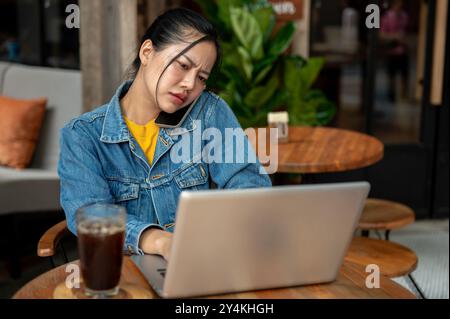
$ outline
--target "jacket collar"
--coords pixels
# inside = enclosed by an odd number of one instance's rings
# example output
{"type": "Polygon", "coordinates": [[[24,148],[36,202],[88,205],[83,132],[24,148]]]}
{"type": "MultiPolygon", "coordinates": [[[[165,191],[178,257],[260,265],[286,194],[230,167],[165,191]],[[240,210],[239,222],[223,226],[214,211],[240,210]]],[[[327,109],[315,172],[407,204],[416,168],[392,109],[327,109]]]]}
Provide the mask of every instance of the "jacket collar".
{"type": "Polygon", "coordinates": [[[118,143],[128,141],[130,140],[130,134],[127,126],[123,118],[121,109],[120,104],[120,97],[127,92],[133,82],[131,80],[125,82],[121,84],[112,98],[109,103],[107,109],[103,125],[102,132],[100,139],[102,142],[109,143],[118,143]]]}
{"type": "MultiPolygon", "coordinates": [[[[112,98],[109,103],[107,109],[103,125],[100,141],[107,143],[117,143],[130,141],[130,132],[123,118],[120,103],[120,98],[128,91],[133,81],[129,80],[121,84],[112,98]]],[[[192,130],[195,129],[195,124],[190,114],[189,113],[185,120],[179,128],[171,129],[160,129],[160,133],[170,145],[173,143],[171,136],[179,135],[192,130]]]]}

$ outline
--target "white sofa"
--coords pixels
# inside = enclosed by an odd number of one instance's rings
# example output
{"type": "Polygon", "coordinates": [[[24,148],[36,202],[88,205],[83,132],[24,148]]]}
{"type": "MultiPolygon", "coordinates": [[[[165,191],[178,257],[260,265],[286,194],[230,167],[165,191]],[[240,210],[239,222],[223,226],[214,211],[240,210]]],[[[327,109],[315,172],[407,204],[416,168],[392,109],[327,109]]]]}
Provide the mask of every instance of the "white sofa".
{"type": "Polygon", "coordinates": [[[16,241],[20,238],[16,216],[28,215],[35,212],[43,212],[62,211],[59,201],[59,180],[57,174],[57,166],[59,155],[59,130],[69,121],[82,113],[82,91],[80,71],[30,66],[0,62],[0,95],[17,98],[30,98],[47,97],[48,101],[45,117],[38,144],[30,167],[21,171],[0,166],[0,214],[4,223],[12,224],[6,228],[12,232],[6,235],[10,242],[13,276],[21,273],[18,260],[20,248],[16,241]]]}
{"type": "Polygon", "coordinates": [[[18,98],[29,98],[48,97],[48,103],[44,122],[37,147],[30,168],[21,171],[0,166],[0,215],[19,212],[28,212],[52,210],[59,210],[59,183],[57,175],[57,164],[59,156],[59,129],[71,119],[81,114],[82,110],[81,75],[79,71],[47,68],[4,63],[0,63],[0,95],[18,98]]]}

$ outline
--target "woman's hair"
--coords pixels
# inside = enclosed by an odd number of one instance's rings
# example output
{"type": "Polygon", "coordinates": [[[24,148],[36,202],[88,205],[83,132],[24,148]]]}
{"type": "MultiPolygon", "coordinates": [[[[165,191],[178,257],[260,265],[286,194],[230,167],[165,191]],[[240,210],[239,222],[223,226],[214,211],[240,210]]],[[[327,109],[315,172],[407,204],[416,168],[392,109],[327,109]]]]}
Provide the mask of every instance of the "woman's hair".
{"type": "Polygon", "coordinates": [[[137,54],[131,66],[131,70],[128,72],[131,79],[134,79],[140,67],[141,63],[139,55],[139,49],[146,40],[151,40],[154,50],[157,52],[162,50],[173,44],[185,43],[190,45],[173,59],[169,64],[193,46],[199,42],[205,41],[209,41],[213,42],[216,48],[217,56],[214,69],[221,65],[221,48],[218,39],[217,33],[213,25],[205,18],[201,15],[191,10],[184,8],[177,8],[169,10],[157,17],[147,30],[141,40],[137,54]],[[187,41],[195,35],[200,35],[203,37],[194,43],[187,41]]]}

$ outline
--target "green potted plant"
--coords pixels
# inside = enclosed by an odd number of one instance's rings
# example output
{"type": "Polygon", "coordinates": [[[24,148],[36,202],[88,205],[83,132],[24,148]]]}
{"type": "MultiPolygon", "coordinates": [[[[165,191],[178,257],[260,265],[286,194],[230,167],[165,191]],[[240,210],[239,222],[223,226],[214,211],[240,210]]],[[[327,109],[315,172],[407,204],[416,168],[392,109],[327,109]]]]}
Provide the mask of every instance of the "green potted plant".
{"type": "Polygon", "coordinates": [[[220,35],[223,52],[223,59],[219,76],[208,83],[232,108],[243,127],[253,127],[266,125],[267,115],[271,111],[282,110],[288,111],[291,125],[307,125],[311,126],[324,125],[330,122],[335,113],[335,106],[321,91],[311,89],[325,61],[321,58],[311,58],[307,60],[297,55],[289,55],[283,54],[291,44],[295,30],[294,22],[289,22],[282,26],[278,31],[274,33],[275,19],[275,13],[271,4],[266,0],[195,0],[201,7],[204,13],[215,25],[220,35]]]}

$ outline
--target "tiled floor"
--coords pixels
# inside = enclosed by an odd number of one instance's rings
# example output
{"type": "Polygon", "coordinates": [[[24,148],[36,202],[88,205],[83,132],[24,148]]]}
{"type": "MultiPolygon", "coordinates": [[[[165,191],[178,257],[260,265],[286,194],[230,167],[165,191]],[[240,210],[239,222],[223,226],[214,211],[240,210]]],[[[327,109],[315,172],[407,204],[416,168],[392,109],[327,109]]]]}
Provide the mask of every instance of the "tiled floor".
{"type": "MultiPolygon", "coordinates": [[[[417,221],[412,225],[403,229],[391,232],[391,240],[409,247],[417,253],[419,260],[418,268],[413,272],[413,276],[426,298],[449,298],[449,219],[444,220],[437,220],[417,221]]],[[[23,273],[21,278],[16,280],[10,278],[4,261],[0,261],[0,298],[9,298],[23,285],[40,274],[50,269],[50,265],[49,260],[30,255],[22,259],[24,266],[23,273]]],[[[77,259],[76,247],[75,242],[72,240],[65,243],[66,249],[70,260],[77,259]]],[[[402,277],[395,280],[399,283],[414,292],[409,281],[402,277]]],[[[63,263],[61,254],[56,261],[59,264],[63,263]]]]}
{"type": "MultiPolygon", "coordinates": [[[[431,299],[442,298],[449,299],[449,219],[445,220],[423,221],[419,221],[406,228],[392,232],[390,238],[392,241],[397,242],[410,248],[417,254],[419,260],[417,269],[411,274],[426,298],[431,299]]],[[[399,278],[395,280],[415,293],[414,288],[411,283],[407,278],[399,278]]]]}

